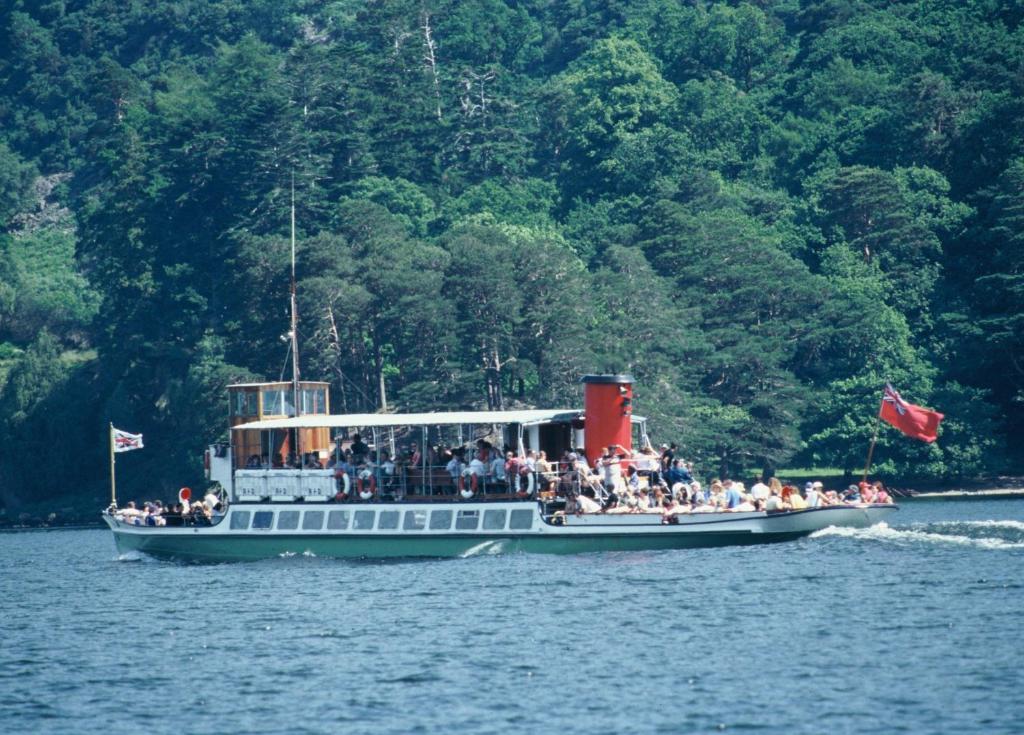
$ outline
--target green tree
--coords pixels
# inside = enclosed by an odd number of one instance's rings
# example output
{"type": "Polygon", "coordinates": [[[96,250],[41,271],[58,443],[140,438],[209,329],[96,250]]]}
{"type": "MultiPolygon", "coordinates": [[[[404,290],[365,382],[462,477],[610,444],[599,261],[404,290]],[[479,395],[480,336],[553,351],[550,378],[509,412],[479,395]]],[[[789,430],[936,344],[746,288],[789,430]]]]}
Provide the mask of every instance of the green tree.
{"type": "Polygon", "coordinates": [[[564,111],[564,118],[557,121],[557,139],[553,142],[559,149],[562,162],[561,185],[566,196],[588,195],[610,189],[619,171],[612,153],[628,135],[669,119],[677,96],[674,86],[662,78],[656,63],[635,41],[619,38],[603,39],[570,66],[554,88],[554,104],[564,111]]]}

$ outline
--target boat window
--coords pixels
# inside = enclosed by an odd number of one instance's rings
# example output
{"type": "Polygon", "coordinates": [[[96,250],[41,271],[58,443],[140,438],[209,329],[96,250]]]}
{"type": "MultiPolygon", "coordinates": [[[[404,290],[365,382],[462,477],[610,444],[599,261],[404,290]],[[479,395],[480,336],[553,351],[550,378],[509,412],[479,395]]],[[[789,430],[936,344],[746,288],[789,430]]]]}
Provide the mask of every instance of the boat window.
{"type": "Polygon", "coordinates": [[[230,528],[233,530],[244,530],[248,528],[250,520],[250,511],[236,511],[231,512],[230,528]]]}
{"type": "Polygon", "coordinates": [[[231,407],[232,415],[239,416],[245,415],[245,393],[241,392],[235,392],[232,396],[231,407]]]}
{"type": "Polygon", "coordinates": [[[312,414],[319,415],[326,414],[326,398],[324,389],[304,389],[301,393],[302,409],[302,413],[306,415],[312,414]]]}
{"type": "Polygon", "coordinates": [[[263,415],[279,415],[283,414],[282,391],[276,389],[274,390],[263,390],[263,415]]]}
{"type": "Polygon", "coordinates": [[[499,530],[504,529],[506,516],[506,511],[503,509],[491,509],[485,511],[484,515],[483,528],[487,530],[499,530]]]}
{"type": "Polygon", "coordinates": [[[245,392],[245,416],[258,416],[257,405],[257,394],[254,392],[245,392]]]}
{"type": "Polygon", "coordinates": [[[253,516],[252,529],[257,530],[268,530],[272,528],[274,512],[272,511],[256,511],[253,516]]]}
{"type": "Polygon", "coordinates": [[[432,530],[445,530],[450,529],[452,522],[453,512],[450,510],[435,510],[431,512],[429,527],[432,530]]]}
{"type": "Polygon", "coordinates": [[[385,529],[389,530],[398,528],[400,513],[399,511],[381,511],[378,523],[378,529],[385,529]]]}
{"type": "Polygon", "coordinates": [[[517,510],[512,510],[510,514],[509,528],[516,530],[531,529],[535,513],[533,509],[519,509],[517,510]]]}
{"type": "Polygon", "coordinates": [[[299,516],[300,515],[299,511],[282,511],[278,513],[277,530],[294,530],[298,528],[299,516]]]}
{"type": "Polygon", "coordinates": [[[302,526],[303,530],[319,530],[323,527],[324,515],[324,511],[307,511],[304,513],[302,526]]]}
{"type": "Polygon", "coordinates": [[[350,512],[346,510],[337,510],[335,511],[331,511],[328,515],[327,528],[330,530],[343,530],[348,529],[350,512]]]}
{"type": "Polygon", "coordinates": [[[477,530],[479,523],[479,511],[473,510],[459,510],[456,519],[456,529],[463,530],[477,530]]]}
{"type": "Polygon", "coordinates": [[[376,511],[368,511],[362,510],[354,512],[354,518],[353,529],[358,530],[368,530],[373,528],[376,511]]]}
{"type": "Polygon", "coordinates": [[[421,530],[426,527],[427,515],[427,510],[409,510],[405,512],[403,524],[403,530],[421,530]]]}

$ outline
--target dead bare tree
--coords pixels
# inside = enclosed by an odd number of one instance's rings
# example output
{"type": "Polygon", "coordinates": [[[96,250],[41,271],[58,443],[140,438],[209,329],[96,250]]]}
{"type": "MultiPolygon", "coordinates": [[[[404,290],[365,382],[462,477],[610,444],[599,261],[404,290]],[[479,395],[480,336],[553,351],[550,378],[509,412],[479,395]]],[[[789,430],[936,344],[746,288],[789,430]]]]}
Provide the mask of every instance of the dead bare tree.
{"type": "Polygon", "coordinates": [[[421,9],[421,28],[424,38],[424,60],[431,73],[435,97],[436,115],[438,122],[442,120],[440,81],[435,41],[433,35],[430,22],[431,17],[424,5],[421,9]]]}

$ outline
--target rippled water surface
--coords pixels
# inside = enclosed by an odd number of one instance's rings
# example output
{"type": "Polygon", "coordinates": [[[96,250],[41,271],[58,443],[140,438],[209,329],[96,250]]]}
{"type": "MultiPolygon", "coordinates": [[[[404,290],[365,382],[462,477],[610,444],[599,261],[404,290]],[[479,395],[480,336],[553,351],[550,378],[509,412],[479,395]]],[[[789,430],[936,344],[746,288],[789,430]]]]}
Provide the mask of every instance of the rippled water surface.
{"type": "Polygon", "coordinates": [[[0,533],[0,725],[5,733],[284,733],[531,732],[580,733],[754,731],[777,733],[1018,733],[1024,731],[1024,501],[908,503],[888,525],[865,530],[828,530],[798,542],[773,546],[556,557],[522,554],[436,561],[350,562],[299,557],[255,563],[203,566],[118,558],[108,530],[0,533]]]}

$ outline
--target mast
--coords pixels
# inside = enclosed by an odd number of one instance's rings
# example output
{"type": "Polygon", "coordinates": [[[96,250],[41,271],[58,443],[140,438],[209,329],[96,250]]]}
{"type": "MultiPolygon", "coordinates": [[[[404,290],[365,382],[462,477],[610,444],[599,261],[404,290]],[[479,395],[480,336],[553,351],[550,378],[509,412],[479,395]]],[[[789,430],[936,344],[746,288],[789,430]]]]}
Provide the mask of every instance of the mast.
{"type": "MultiPolygon", "coordinates": [[[[290,239],[291,245],[290,318],[290,331],[293,372],[292,377],[293,405],[296,417],[300,416],[300,393],[299,388],[300,370],[297,331],[296,265],[296,223],[294,173],[292,171],[291,186],[291,235],[290,239]]],[[[301,428],[295,428],[295,449],[297,461],[302,465],[301,428]]]]}

